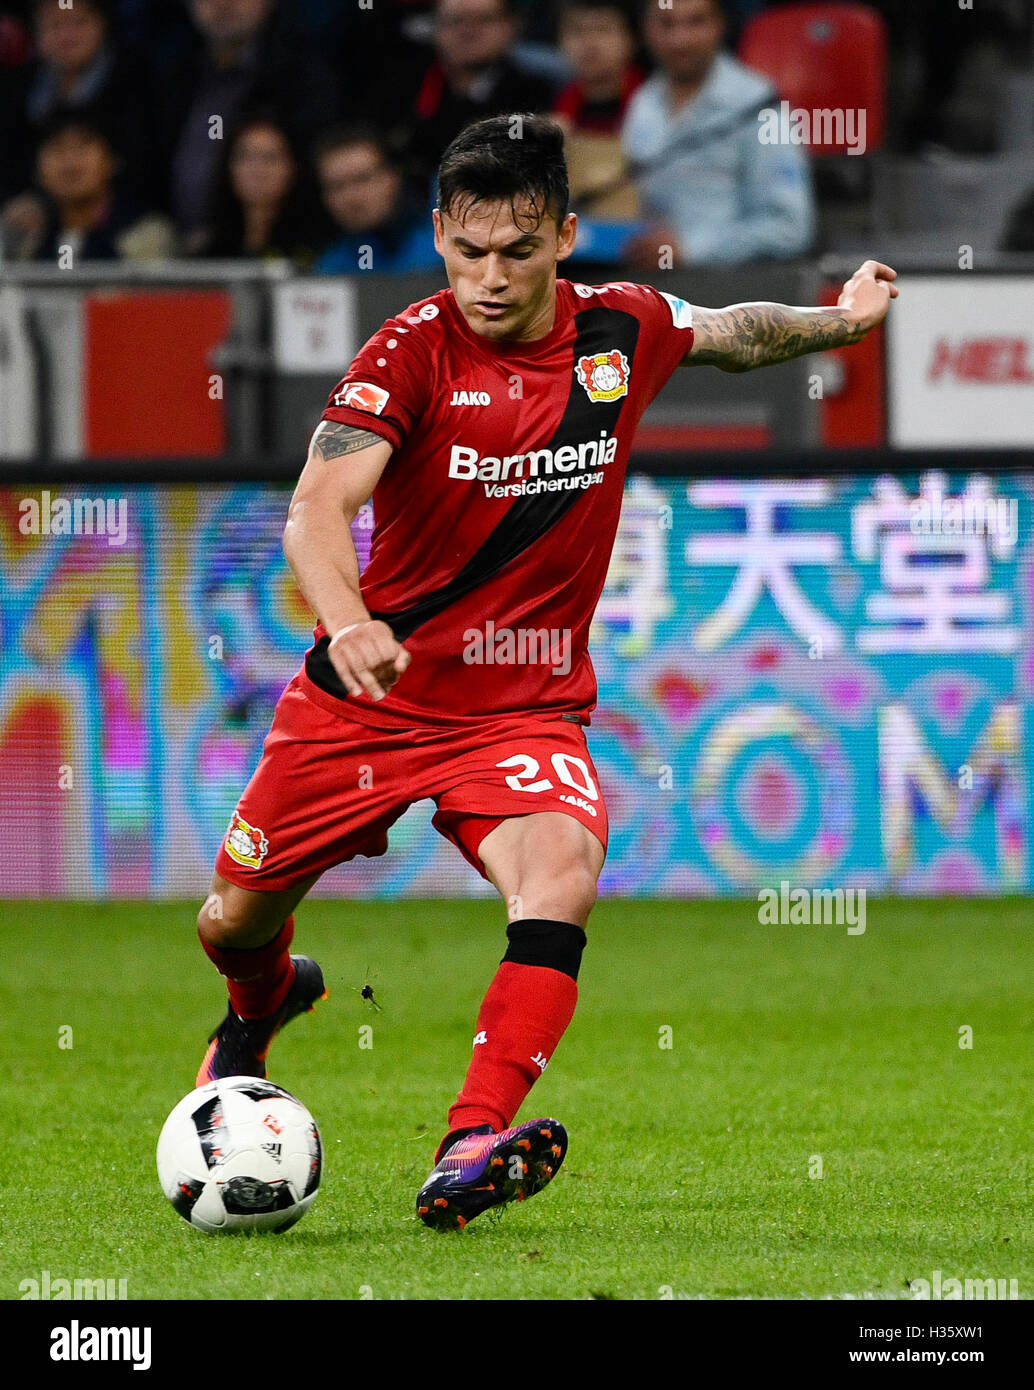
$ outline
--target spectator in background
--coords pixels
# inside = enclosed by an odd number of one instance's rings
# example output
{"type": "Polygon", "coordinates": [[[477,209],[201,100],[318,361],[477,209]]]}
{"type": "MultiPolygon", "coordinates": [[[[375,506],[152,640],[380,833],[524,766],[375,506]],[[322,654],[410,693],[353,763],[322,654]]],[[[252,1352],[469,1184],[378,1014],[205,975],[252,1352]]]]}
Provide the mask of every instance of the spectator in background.
{"type": "Polygon", "coordinates": [[[115,58],[109,35],[110,7],[106,0],[77,0],[73,6],[62,5],[61,0],[37,0],[34,10],[36,44],[39,60],[28,95],[29,114],[34,121],[41,122],[59,107],[78,107],[88,104],[98,105],[106,90],[110,90],[115,58]]]}
{"type": "Polygon", "coordinates": [[[135,186],[138,196],[145,202],[160,195],[159,173],[155,170],[154,149],[157,134],[150,82],[141,58],[122,49],[112,36],[112,6],[109,0],[78,0],[69,8],[59,0],[34,0],[32,7],[37,60],[4,80],[9,85],[5,104],[11,111],[12,128],[6,132],[0,159],[8,166],[0,180],[11,193],[21,190],[32,180],[34,154],[40,130],[56,111],[88,110],[119,134],[124,185],[135,186]]]}
{"type": "Polygon", "coordinates": [[[671,7],[662,9],[652,0],[644,4],[644,38],[660,69],[632,96],[623,130],[624,152],[636,177],[645,215],[654,225],[625,248],[634,265],[658,269],[660,246],[672,246],[676,265],[732,265],[772,258],[787,258],[806,253],[813,239],[815,217],[808,157],[800,146],[760,143],[758,112],[779,102],[768,81],[721,50],[725,22],[719,0],[671,0],[671,7]]]}
{"type": "Polygon", "coordinates": [[[302,267],[310,266],[326,235],[326,224],[300,150],[286,127],[271,113],[256,113],[242,119],[229,139],[226,165],[218,185],[211,224],[198,249],[200,255],[212,258],[287,259],[302,267]]]}
{"type": "Polygon", "coordinates": [[[191,251],[203,244],[211,214],[216,181],[225,148],[224,139],[244,111],[260,103],[274,110],[279,119],[296,122],[300,138],[308,140],[339,118],[340,108],[334,75],[318,55],[301,42],[273,0],[190,0],[191,13],[202,43],[170,76],[165,105],[167,141],[171,156],[171,209],[191,251]]]}
{"type": "Polygon", "coordinates": [[[622,0],[566,0],[560,15],[559,40],[576,76],[559,93],[552,112],[567,134],[565,142],[573,206],[582,217],[578,246],[599,249],[599,229],[585,221],[586,215],[596,221],[629,223],[624,236],[616,232],[610,237],[616,257],[640,211],[636,190],[627,173],[619,134],[630,99],[643,80],[644,74],[635,61],[638,41],[631,13],[622,0]]]}
{"type": "Polygon", "coordinates": [[[103,121],[83,111],[55,112],[41,132],[37,154],[37,181],[39,193],[25,195],[6,207],[2,219],[7,254],[13,259],[54,261],[71,270],[84,260],[148,260],[166,258],[174,252],[172,229],[163,219],[143,213],[131,198],[117,192],[118,154],[103,121]]]}
{"type": "Polygon", "coordinates": [[[317,272],[350,274],[362,269],[385,273],[439,270],[442,262],[435,249],[430,210],[407,190],[401,171],[382,137],[371,129],[333,132],[316,143],[316,166],[324,204],[338,230],[344,233],[323,252],[316,264],[317,272]]]}
{"type": "Polygon", "coordinates": [[[644,73],[635,61],[638,42],[634,24],[628,8],[621,0],[565,0],[560,16],[559,41],[576,76],[558,93],[552,113],[570,132],[618,137],[630,98],[643,81],[644,73]]]}
{"type": "Polygon", "coordinates": [[[466,125],[491,115],[509,111],[526,112],[548,111],[553,104],[554,84],[548,79],[520,69],[513,60],[512,52],[519,28],[511,0],[439,0],[435,7],[434,28],[435,56],[424,71],[409,122],[409,152],[415,166],[429,179],[434,174],[444,149],[466,125]]]}

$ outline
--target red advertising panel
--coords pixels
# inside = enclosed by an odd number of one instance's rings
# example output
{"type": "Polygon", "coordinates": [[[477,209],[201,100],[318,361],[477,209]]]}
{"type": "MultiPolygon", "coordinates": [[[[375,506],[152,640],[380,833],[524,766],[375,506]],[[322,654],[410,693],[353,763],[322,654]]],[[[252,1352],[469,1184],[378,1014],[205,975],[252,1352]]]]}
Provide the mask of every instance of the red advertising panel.
{"type": "Polygon", "coordinates": [[[230,296],[222,290],[98,291],[85,300],[84,385],[84,455],[96,457],[212,457],[223,453],[226,445],[221,382],[212,363],[213,350],[225,339],[230,318],[230,296]]]}
{"type": "MultiPolygon", "coordinates": [[[[820,444],[824,447],[879,447],[886,443],[886,418],[884,390],[885,352],[884,330],[882,326],[873,330],[859,343],[823,358],[823,395],[820,410],[820,444]],[[831,370],[826,370],[827,361],[831,370]]],[[[842,289],[840,284],[825,286],[819,297],[819,304],[835,305],[842,289]]],[[[890,312],[898,311],[895,304],[890,312]]]]}

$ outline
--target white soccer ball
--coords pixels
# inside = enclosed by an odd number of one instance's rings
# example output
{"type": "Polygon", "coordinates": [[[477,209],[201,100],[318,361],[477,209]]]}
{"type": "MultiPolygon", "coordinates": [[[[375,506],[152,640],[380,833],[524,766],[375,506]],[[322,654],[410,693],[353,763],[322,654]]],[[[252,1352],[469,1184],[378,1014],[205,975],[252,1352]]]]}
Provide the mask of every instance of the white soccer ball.
{"type": "Polygon", "coordinates": [[[157,1168],[162,1190],[179,1214],[194,1227],[208,1233],[263,1230],[281,1233],[298,1221],[315,1199],[321,1175],[322,1147],[316,1123],[307,1108],[285,1090],[265,1080],[245,1075],[213,1081],[187,1095],[171,1112],[162,1129],[157,1146],[157,1168]]]}

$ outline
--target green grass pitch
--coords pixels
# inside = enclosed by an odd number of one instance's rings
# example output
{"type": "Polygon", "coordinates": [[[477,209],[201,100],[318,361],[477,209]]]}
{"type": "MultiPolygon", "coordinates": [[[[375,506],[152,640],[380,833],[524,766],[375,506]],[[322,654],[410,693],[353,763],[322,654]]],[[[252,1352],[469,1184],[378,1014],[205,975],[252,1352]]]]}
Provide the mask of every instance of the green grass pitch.
{"type": "Polygon", "coordinates": [[[187,1227],[159,1193],[153,1148],[167,1112],[191,1088],[207,1035],[225,1008],[221,983],[195,943],[195,904],[1,904],[0,1056],[6,1131],[0,1180],[3,1297],[17,1299],[22,1278],[127,1278],[130,1299],[837,1297],[906,1298],[911,1278],[1016,1278],[1022,1299],[1034,1294],[1030,1175],[1034,1106],[1034,976],[1030,900],[965,901],[869,901],[865,935],[832,926],[759,926],[756,902],[601,902],[591,920],[575,1021],[521,1115],[554,1114],[570,1129],[569,1157],[552,1185],[529,1203],[481,1217],[463,1233],[434,1234],[415,1221],[414,1202],[469,1056],[477,1006],[505,945],[502,908],[493,902],[312,902],[299,910],[296,946],[322,962],[331,998],[288,1028],[271,1052],[270,1078],[297,1094],[317,1116],[327,1157],[321,1192],[305,1220],[283,1236],[207,1237],[187,1227]],[[374,1013],[358,994],[369,972],[384,1013],[374,1013]],[[360,1028],[369,1025],[373,1047],[360,1049],[360,1028]]]}

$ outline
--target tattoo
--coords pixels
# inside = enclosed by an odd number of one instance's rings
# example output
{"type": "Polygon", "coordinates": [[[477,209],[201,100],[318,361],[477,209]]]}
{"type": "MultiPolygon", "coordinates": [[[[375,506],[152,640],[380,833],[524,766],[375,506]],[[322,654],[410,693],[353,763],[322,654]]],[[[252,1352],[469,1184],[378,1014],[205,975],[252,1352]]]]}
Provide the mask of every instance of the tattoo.
{"type": "Polygon", "coordinates": [[[311,448],[326,461],[357,452],[374,444],[382,442],[382,436],[372,431],[364,430],[338,423],[323,421],[313,436],[311,448]]]}
{"type": "Polygon", "coordinates": [[[742,372],[812,353],[840,347],[859,341],[864,334],[860,327],[850,321],[840,309],[801,309],[774,303],[738,304],[722,310],[694,310],[694,326],[697,330],[693,348],[685,360],[687,365],[713,365],[730,372],[742,372]]]}

